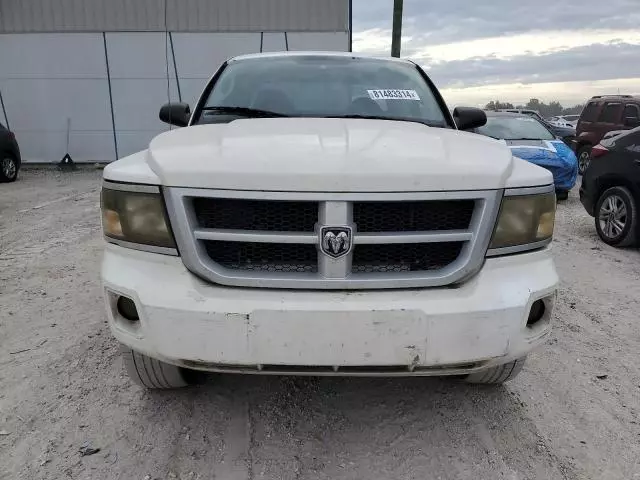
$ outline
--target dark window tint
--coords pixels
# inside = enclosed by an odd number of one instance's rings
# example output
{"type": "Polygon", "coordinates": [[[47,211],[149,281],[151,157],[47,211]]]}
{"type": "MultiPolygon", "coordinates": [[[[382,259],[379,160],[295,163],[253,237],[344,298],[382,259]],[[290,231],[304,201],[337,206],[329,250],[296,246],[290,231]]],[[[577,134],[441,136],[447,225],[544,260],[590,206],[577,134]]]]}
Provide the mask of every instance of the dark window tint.
{"type": "Polygon", "coordinates": [[[598,109],[598,102],[590,102],[584,109],[581,115],[581,120],[583,121],[592,122],[596,120],[597,111],[598,109]]]}
{"type": "Polygon", "coordinates": [[[435,126],[447,126],[447,120],[434,91],[414,65],[378,59],[372,59],[314,55],[264,57],[230,61],[207,98],[205,108],[209,108],[196,123],[215,123],[215,116],[230,116],[214,109],[217,107],[237,107],[264,110],[291,117],[334,117],[367,116],[392,120],[402,120],[423,122],[435,126]]]}
{"type": "Polygon", "coordinates": [[[599,122],[606,123],[618,123],[620,119],[621,115],[622,108],[622,104],[618,103],[606,103],[598,119],[599,122]]]}
{"type": "Polygon", "coordinates": [[[623,118],[630,118],[628,117],[636,118],[640,118],[640,111],[637,105],[633,104],[627,104],[625,107],[623,114],[623,118]]]}
{"type": "Polygon", "coordinates": [[[613,139],[608,139],[606,146],[604,141],[602,143],[608,148],[614,150],[625,150],[631,153],[640,153],[640,127],[639,127],[628,131],[628,132],[612,138],[613,139]]]}
{"type": "Polygon", "coordinates": [[[485,125],[476,130],[478,133],[498,139],[509,140],[521,140],[525,139],[544,140],[553,140],[555,137],[538,121],[534,118],[522,115],[523,116],[489,116],[485,125]]]}

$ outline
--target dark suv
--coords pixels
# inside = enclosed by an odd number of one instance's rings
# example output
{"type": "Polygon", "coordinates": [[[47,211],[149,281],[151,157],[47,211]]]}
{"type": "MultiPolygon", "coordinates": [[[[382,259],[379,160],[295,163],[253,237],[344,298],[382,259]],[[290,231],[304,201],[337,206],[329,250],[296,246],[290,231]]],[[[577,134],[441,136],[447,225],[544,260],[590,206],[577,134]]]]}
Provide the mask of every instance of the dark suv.
{"type": "Polygon", "coordinates": [[[637,246],[640,234],[638,209],[640,205],[640,126],[616,136],[602,140],[600,144],[594,146],[591,152],[591,161],[583,176],[580,191],[580,199],[588,213],[595,218],[595,226],[598,234],[605,243],[616,246],[637,246]]]}
{"type": "Polygon", "coordinates": [[[640,126],[640,97],[628,95],[605,95],[592,97],[583,110],[577,125],[577,134],[574,143],[574,149],[578,158],[579,173],[583,174],[589,162],[591,148],[599,143],[607,132],[614,130],[624,130],[640,126]]]}

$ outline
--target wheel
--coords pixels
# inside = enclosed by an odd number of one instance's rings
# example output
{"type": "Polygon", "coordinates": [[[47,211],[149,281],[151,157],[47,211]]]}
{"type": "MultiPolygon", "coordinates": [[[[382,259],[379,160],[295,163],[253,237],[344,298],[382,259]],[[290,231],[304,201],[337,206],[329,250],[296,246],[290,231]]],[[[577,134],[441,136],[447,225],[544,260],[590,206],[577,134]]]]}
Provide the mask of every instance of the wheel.
{"type": "Polygon", "coordinates": [[[0,156],[0,182],[11,182],[16,181],[19,167],[17,159],[11,154],[6,153],[6,154],[0,156]]]}
{"type": "Polygon", "coordinates": [[[526,358],[526,356],[508,363],[496,366],[477,372],[470,374],[466,377],[465,381],[469,383],[482,384],[499,384],[511,380],[517,376],[523,368],[526,358]]]}
{"type": "Polygon", "coordinates": [[[583,175],[589,165],[590,160],[591,148],[593,148],[589,145],[585,145],[580,147],[577,154],[578,160],[578,170],[579,174],[583,175]]]}
{"type": "Polygon", "coordinates": [[[152,389],[168,389],[185,387],[189,385],[181,368],[152,358],[137,352],[127,347],[123,346],[121,348],[124,366],[129,376],[133,382],[141,386],[152,389]]]}
{"type": "Polygon", "coordinates": [[[597,232],[602,241],[610,245],[619,247],[632,246],[637,245],[638,215],[635,199],[627,187],[617,186],[608,189],[601,195],[596,204],[595,213],[595,224],[597,232]]]}
{"type": "Polygon", "coordinates": [[[556,199],[559,201],[568,199],[569,193],[568,191],[556,191],[556,199]]]}

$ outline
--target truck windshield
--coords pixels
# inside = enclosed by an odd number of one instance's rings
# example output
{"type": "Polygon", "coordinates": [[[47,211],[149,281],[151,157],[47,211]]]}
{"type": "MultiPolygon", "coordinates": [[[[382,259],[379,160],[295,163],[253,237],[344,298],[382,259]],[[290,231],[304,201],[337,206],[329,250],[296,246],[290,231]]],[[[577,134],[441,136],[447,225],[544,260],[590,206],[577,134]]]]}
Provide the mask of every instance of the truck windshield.
{"type": "Polygon", "coordinates": [[[367,59],[339,56],[290,56],[253,58],[230,61],[209,93],[201,112],[196,112],[194,123],[214,123],[233,120],[240,117],[288,116],[295,117],[319,117],[374,118],[420,122],[431,126],[444,127],[448,125],[440,106],[428,84],[414,65],[380,59],[367,59]]]}
{"type": "Polygon", "coordinates": [[[544,126],[533,117],[523,115],[521,116],[488,116],[486,125],[477,129],[478,133],[498,139],[509,140],[551,140],[555,139],[554,135],[547,130],[544,126]]]}

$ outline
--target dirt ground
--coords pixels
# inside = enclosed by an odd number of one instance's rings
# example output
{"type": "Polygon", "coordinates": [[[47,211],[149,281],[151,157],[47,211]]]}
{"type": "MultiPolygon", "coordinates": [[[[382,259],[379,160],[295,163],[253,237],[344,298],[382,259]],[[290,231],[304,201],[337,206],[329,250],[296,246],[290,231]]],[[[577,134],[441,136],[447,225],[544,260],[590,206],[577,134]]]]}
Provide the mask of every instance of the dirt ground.
{"type": "Polygon", "coordinates": [[[601,243],[575,192],[559,206],[554,253],[562,282],[551,341],[531,356],[521,376],[504,387],[485,388],[436,379],[357,379],[214,376],[205,385],[173,392],[148,392],[132,384],[124,374],[115,340],[111,338],[106,324],[98,277],[102,243],[98,212],[100,171],[88,170],[70,174],[26,169],[16,184],[0,184],[0,479],[354,479],[640,479],[640,319],[640,253],[636,250],[616,250],[601,243]],[[80,456],[79,448],[88,445],[101,450],[92,456],[80,456]]]}

